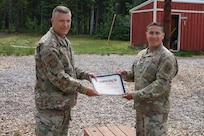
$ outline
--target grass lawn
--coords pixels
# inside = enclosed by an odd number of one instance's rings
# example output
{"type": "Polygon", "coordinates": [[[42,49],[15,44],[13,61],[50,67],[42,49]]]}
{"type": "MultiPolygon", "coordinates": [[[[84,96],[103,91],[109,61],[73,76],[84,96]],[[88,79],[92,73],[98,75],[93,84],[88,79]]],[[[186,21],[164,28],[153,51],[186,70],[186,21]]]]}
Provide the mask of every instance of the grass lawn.
{"type": "MultiPolygon", "coordinates": [[[[129,48],[130,42],[128,41],[121,41],[109,40],[111,41],[103,40],[95,39],[95,38],[88,35],[78,35],[74,36],[68,36],[68,38],[71,42],[74,49],[75,54],[98,54],[100,55],[113,54],[111,53],[123,55],[126,54],[131,54],[133,55],[138,53],[141,49],[142,48],[134,49],[129,48]]],[[[42,36],[43,35],[25,34],[8,34],[4,35],[0,35],[0,55],[3,56],[8,56],[12,55],[19,56],[34,55],[35,49],[36,44],[38,41],[42,36]]],[[[173,53],[177,56],[182,56],[186,57],[198,55],[204,55],[203,51],[180,51],[176,53],[173,53]]]]}
{"type": "MultiPolygon", "coordinates": [[[[108,43],[107,40],[99,40],[89,36],[85,35],[78,35],[76,36],[68,36],[68,38],[71,42],[74,49],[75,54],[98,54],[102,55],[111,53],[115,53],[123,55],[124,54],[136,54],[137,50],[130,49],[128,46],[129,46],[129,41],[114,41],[110,40],[108,43]]],[[[10,55],[22,56],[27,55],[33,55],[34,53],[35,46],[38,41],[41,37],[43,35],[23,34],[14,34],[10,35],[0,36],[0,54],[5,56],[10,55]]]]}
{"type": "Polygon", "coordinates": [[[75,36],[71,37],[72,36],[68,37],[72,43],[72,45],[74,48],[75,54],[98,54],[102,55],[112,53],[121,54],[119,55],[128,54],[135,54],[139,51],[138,50],[134,50],[129,48],[130,42],[128,41],[117,41],[109,40],[111,41],[95,39],[93,37],[85,36],[75,36]]]}

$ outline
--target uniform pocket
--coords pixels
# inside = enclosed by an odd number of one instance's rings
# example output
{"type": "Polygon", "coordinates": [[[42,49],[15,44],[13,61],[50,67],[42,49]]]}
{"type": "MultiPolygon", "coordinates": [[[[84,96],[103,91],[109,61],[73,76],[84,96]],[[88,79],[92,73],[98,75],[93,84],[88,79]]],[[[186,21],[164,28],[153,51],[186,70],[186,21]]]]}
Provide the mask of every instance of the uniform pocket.
{"type": "Polygon", "coordinates": [[[147,65],[146,71],[145,69],[144,76],[143,77],[148,81],[152,82],[152,81],[156,80],[157,67],[158,66],[152,63],[148,66],[147,65]]]}
{"type": "Polygon", "coordinates": [[[62,125],[64,118],[64,114],[63,114],[64,112],[57,111],[53,110],[40,110],[36,115],[36,122],[37,126],[41,128],[42,129],[47,130],[45,129],[50,130],[58,129],[58,127],[62,125]]]}

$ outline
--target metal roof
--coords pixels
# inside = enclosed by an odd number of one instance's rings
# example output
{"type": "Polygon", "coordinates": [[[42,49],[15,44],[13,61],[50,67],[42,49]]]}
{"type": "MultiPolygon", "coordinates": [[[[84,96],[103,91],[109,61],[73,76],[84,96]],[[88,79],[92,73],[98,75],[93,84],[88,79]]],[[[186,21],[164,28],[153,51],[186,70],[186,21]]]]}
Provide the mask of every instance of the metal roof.
{"type": "MultiPolygon", "coordinates": [[[[172,0],[172,2],[176,2],[189,3],[193,3],[204,4],[204,0],[172,0]]],[[[149,0],[145,2],[129,10],[131,12],[136,10],[146,5],[155,1],[165,1],[163,0],[149,0]]]]}

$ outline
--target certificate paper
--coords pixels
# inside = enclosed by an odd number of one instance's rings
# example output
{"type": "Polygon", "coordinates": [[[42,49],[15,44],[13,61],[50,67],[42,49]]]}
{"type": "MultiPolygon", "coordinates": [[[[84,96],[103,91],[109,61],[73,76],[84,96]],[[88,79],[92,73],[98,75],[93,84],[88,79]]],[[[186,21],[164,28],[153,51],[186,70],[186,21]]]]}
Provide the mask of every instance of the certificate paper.
{"type": "Polygon", "coordinates": [[[121,95],[125,93],[125,91],[122,78],[121,77],[119,74],[113,74],[109,75],[97,76],[97,81],[93,78],[91,78],[91,81],[96,91],[101,95],[121,95]]]}

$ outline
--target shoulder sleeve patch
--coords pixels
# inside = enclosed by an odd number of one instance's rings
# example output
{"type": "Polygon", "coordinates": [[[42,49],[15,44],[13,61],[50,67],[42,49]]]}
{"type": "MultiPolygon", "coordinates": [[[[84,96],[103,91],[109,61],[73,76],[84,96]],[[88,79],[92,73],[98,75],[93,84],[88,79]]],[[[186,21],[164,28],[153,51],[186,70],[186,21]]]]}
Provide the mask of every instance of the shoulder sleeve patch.
{"type": "Polygon", "coordinates": [[[164,67],[164,72],[168,74],[170,74],[172,70],[173,67],[171,63],[167,62],[164,67]]]}

